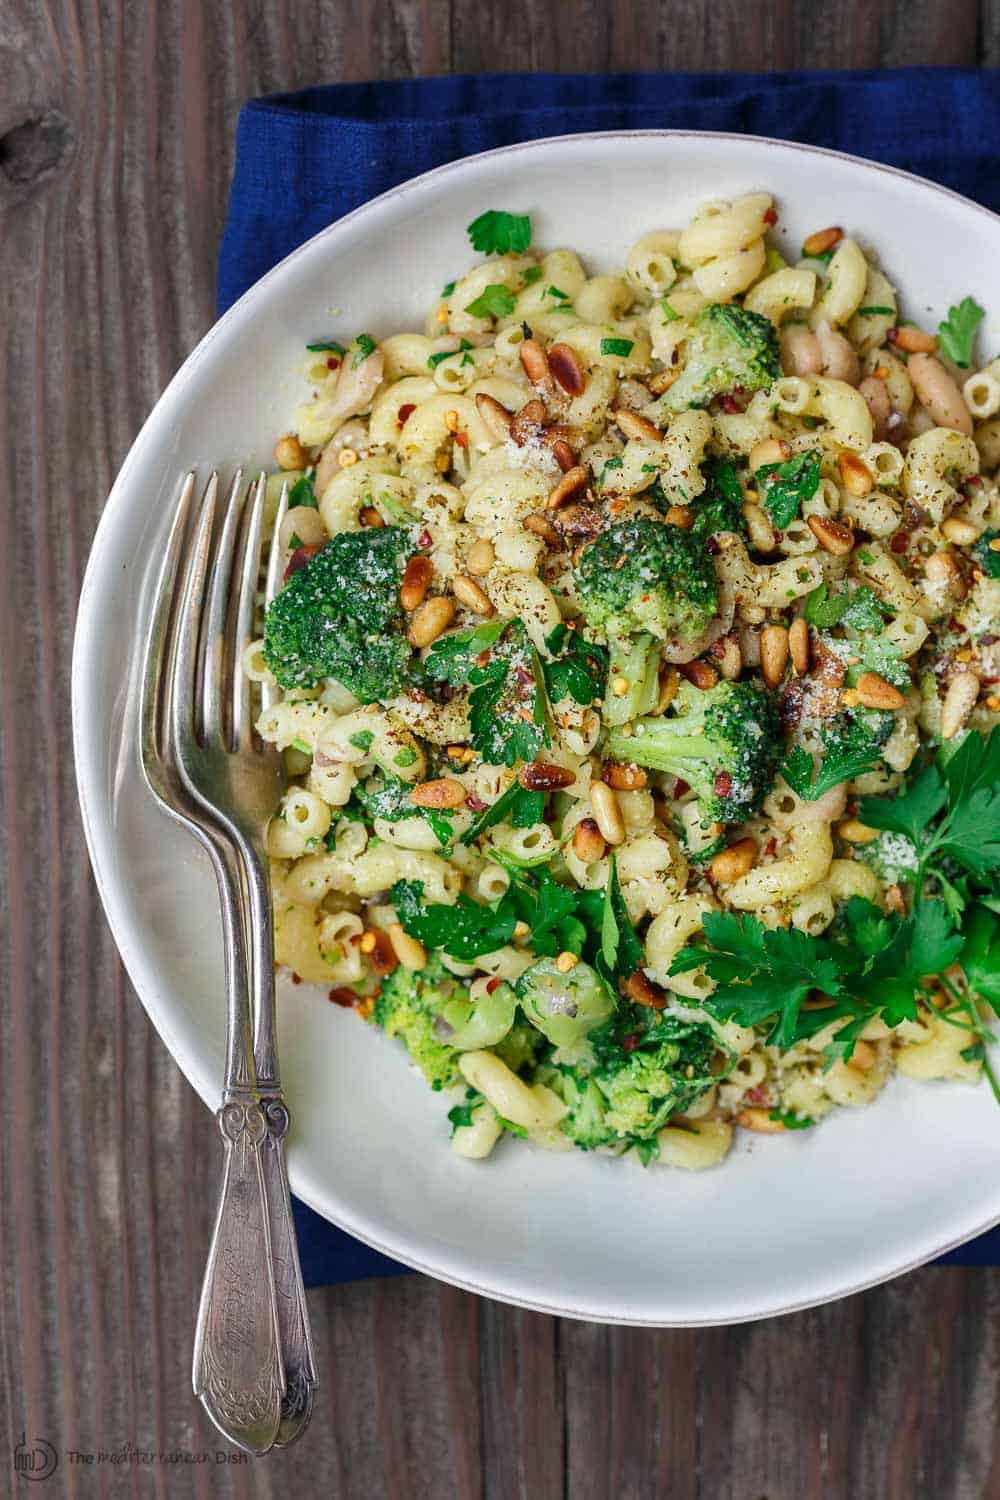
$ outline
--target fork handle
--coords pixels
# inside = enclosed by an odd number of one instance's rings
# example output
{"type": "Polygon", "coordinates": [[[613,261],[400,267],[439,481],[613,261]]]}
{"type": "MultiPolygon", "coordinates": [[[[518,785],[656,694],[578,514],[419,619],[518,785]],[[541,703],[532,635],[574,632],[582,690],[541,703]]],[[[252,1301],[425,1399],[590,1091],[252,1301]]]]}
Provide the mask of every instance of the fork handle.
{"type": "Polygon", "coordinates": [[[264,1164],[271,1139],[263,1105],[253,1096],[228,1092],[216,1116],[224,1144],[224,1172],[218,1212],[210,1249],[196,1327],[193,1367],[193,1387],[218,1429],[235,1444],[253,1454],[262,1454],[272,1448],[280,1426],[285,1388],[264,1164]]]}
{"type": "Polygon", "coordinates": [[[278,1319],[285,1378],[285,1386],[276,1446],[287,1446],[301,1436],[311,1417],[315,1389],[318,1382],[309,1319],[301,1273],[284,1152],[284,1140],[289,1124],[289,1114],[280,1093],[262,1100],[269,1135],[263,1149],[263,1168],[271,1235],[278,1319]]]}

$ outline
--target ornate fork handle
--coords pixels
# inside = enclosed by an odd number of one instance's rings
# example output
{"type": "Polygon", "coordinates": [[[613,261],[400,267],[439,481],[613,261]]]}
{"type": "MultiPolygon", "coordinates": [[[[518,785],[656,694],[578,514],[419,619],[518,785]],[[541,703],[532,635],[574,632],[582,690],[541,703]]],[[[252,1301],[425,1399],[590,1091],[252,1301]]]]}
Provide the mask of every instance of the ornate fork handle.
{"type": "Polygon", "coordinates": [[[216,1115],[225,1146],[223,1182],[197,1321],[193,1366],[194,1388],[216,1425],[228,1438],[254,1454],[262,1454],[273,1446],[281,1421],[285,1384],[271,1243],[265,1161],[271,1138],[263,1105],[253,1096],[230,1093],[216,1115]]]}
{"type": "Polygon", "coordinates": [[[262,1100],[268,1131],[262,1159],[270,1226],[278,1321],[284,1367],[285,1385],[276,1445],[284,1446],[294,1441],[308,1423],[311,1415],[317,1376],[299,1260],[284,1153],[284,1140],[289,1124],[287,1107],[279,1093],[262,1100]]]}

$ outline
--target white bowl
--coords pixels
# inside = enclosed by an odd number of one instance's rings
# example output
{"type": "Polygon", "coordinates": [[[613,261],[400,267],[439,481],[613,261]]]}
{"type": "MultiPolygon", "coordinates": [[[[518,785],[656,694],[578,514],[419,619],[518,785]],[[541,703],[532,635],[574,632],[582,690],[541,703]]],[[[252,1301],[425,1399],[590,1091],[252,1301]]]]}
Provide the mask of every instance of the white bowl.
{"type": "MultiPolygon", "coordinates": [[[[299,395],[294,371],[311,336],[367,329],[378,335],[421,326],[428,303],[473,258],[464,228],[480,211],[493,206],[532,212],[537,244],[574,246],[593,269],[621,266],[626,247],[646,229],[684,224],[700,201],[763,188],[774,192],[780,211],[779,234],[791,248],[815,228],[839,222],[876,246],[910,313],[931,326],[961,296],[973,292],[997,322],[1000,299],[991,289],[1000,255],[1000,219],[954,194],[907,175],[826,151],[738,136],[646,132],[568,137],[510,147],[440,168],[376,199],[319,235],[264,277],[207,335],[165,391],[124,463],[98,528],[81,599],[73,669],[74,736],[81,800],[93,864],[108,918],[135,987],[174,1058],[205,1100],[216,1105],[222,1075],[224,1024],[221,945],[213,879],[194,842],[157,810],[141,783],[136,746],[136,661],[147,627],[150,579],[162,548],[181,470],[237,460],[265,463],[299,395]]],[[[467,1163],[450,1153],[445,1101],[408,1067],[401,1048],[309,988],[282,984],[279,995],[281,1065],[295,1123],[288,1166],[294,1191],[322,1215],[393,1257],[471,1290],[553,1313],[636,1324],[699,1325],[751,1319],[828,1300],[884,1280],[986,1229],[1000,1218],[1000,1117],[988,1089],[895,1080],[870,1109],[840,1110],[817,1130],[757,1140],[741,1135],[725,1165],[698,1175],[573,1153],[553,1155],[508,1142],[487,1164],[467,1163]]]]}

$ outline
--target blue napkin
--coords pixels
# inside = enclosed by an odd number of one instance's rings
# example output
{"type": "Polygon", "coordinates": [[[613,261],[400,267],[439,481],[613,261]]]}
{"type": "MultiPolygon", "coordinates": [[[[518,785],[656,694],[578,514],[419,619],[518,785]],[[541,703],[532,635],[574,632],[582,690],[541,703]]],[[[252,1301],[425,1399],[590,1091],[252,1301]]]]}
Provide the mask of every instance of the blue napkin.
{"type": "MultiPolygon", "coordinates": [[[[240,112],[236,164],[218,269],[218,309],[221,314],[274,264],[331,222],[390,187],[449,160],[518,141],[585,131],[664,128],[720,130],[776,137],[837,149],[901,167],[946,185],[1000,212],[1000,176],[995,165],[996,142],[1000,139],[1000,71],[925,68],[876,72],[757,75],[651,74],[599,75],[502,74],[329,86],[252,101],[240,112]]],[[[297,1203],[296,1216],[306,1285],[317,1285],[403,1270],[297,1203]]],[[[943,1257],[947,1263],[1000,1265],[1000,1230],[943,1257]]]]}

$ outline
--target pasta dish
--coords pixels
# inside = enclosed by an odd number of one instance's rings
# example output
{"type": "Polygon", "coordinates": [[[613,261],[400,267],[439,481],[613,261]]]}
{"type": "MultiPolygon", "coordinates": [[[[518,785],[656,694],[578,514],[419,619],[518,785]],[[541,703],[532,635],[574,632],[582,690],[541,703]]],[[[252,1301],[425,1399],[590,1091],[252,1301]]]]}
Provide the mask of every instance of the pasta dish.
{"type": "Polygon", "coordinates": [[[291,785],[269,827],[277,962],[401,1042],[434,1090],[447,1094],[454,1150],[485,1158],[504,1135],[697,1169],[720,1161],[738,1129],[777,1134],[812,1127],[835,1107],[870,1103],[896,1070],[913,1078],[996,1084],[987,1054],[993,1003],[1000,1005],[1000,906],[993,881],[1000,851],[1000,362],[974,359],[983,310],[965,294],[933,330],[913,321],[872,247],[836,226],[816,230],[789,260],[771,195],[705,203],[687,228],[646,233],[615,274],[589,274],[572,249],[535,249],[529,215],[486,209],[468,228],[478,262],[442,287],[420,332],[315,338],[304,364],[310,393],[277,443],[267,499],[280,533],[285,579],[243,661],[248,676],[283,690],[258,727],[286,756],[291,785]]]}

